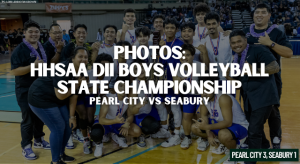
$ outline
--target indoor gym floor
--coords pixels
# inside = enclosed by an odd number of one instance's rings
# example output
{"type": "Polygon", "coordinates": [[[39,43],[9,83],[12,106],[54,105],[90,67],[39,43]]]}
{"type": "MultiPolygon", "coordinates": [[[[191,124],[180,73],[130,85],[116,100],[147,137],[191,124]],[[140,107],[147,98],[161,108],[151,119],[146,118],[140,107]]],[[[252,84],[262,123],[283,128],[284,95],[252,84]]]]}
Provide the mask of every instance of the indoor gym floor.
{"type": "MultiPolygon", "coordinates": [[[[129,139],[128,142],[129,147],[126,149],[119,149],[117,145],[113,141],[104,144],[103,157],[99,158],[94,158],[93,154],[87,155],[83,154],[83,144],[76,141],[74,141],[76,148],[72,150],[65,149],[67,154],[76,158],[75,163],[98,163],[105,164],[116,163],[114,164],[123,163],[191,163],[195,164],[202,163],[221,163],[228,157],[225,155],[214,155],[211,153],[211,149],[204,152],[199,152],[196,150],[197,144],[195,139],[188,150],[181,150],[180,145],[169,148],[163,148],[159,145],[165,140],[161,139],[153,139],[149,138],[146,139],[147,147],[143,148],[138,147],[133,139],[129,139]]],[[[3,59],[0,65],[0,141],[0,163],[50,163],[51,159],[51,154],[50,150],[37,149],[33,149],[39,159],[33,161],[29,161],[23,158],[22,153],[21,155],[22,150],[20,146],[21,137],[20,132],[20,124],[15,121],[20,121],[20,110],[17,104],[14,91],[14,77],[9,75],[10,63],[5,63],[3,59]]],[[[282,148],[288,148],[299,149],[300,145],[300,130],[299,132],[300,124],[300,84],[300,59],[297,55],[292,58],[282,58],[282,70],[283,90],[280,109],[282,120],[282,148]]],[[[49,141],[50,130],[45,126],[44,131],[46,134],[46,140],[49,141]]],[[[269,136],[269,129],[266,123],[265,128],[266,136],[269,136]]],[[[261,163],[280,163],[278,162],[258,162],[261,163]]],[[[300,163],[300,162],[289,162],[292,163],[300,163]]],[[[282,163],[289,163],[287,162],[279,162],[282,163]]]]}

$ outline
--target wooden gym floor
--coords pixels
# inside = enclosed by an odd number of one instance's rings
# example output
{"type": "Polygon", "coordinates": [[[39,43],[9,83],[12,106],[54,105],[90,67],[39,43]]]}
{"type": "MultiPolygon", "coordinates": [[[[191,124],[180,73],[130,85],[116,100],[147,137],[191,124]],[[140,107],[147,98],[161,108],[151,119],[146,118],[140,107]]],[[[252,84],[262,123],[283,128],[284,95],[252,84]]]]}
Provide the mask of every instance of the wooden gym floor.
{"type": "MultiPolygon", "coordinates": [[[[196,150],[197,144],[194,139],[191,147],[187,150],[181,150],[180,145],[169,148],[163,148],[159,145],[165,140],[146,138],[147,148],[139,148],[131,137],[128,141],[129,146],[127,149],[119,149],[116,144],[112,141],[109,143],[104,144],[104,156],[100,158],[94,158],[93,154],[87,155],[83,154],[83,144],[76,141],[74,141],[76,148],[72,150],[65,149],[67,154],[76,158],[75,163],[97,163],[105,164],[116,163],[114,164],[123,163],[165,163],[163,164],[172,163],[221,163],[228,157],[224,155],[213,155],[210,150],[203,152],[199,152],[196,150]]],[[[287,148],[300,149],[300,140],[298,140],[300,135],[300,120],[300,84],[299,86],[300,79],[300,56],[295,56],[292,58],[282,58],[282,70],[283,90],[280,109],[282,120],[282,148],[287,148]]],[[[39,159],[33,161],[29,161],[24,159],[21,153],[22,150],[20,146],[21,137],[20,132],[20,124],[9,121],[4,122],[0,122],[0,163],[50,163],[51,159],[51,155],[50,150],[37,149],[33,149],[39,159]]],[[[14,79],[9,74],[10,64],[0,64],[0,87],[0,113],[7,109],[15,112],[9,112],[19,114],[14,92],[11,91],[7,92],[8,88],[12,88],[14,79]]],[[[50,130],[45,126],[44,131],[46,134],[46,140],[49,141],[50,130]]],[[[266,135],[269,136],[269,129],[266,123],[265,128],[266,135]]],[[[5,119],[8,120],[14,120],[13,116],[8,115],[5,119]]],[[[270,162],[258,162],[261,163],[272,163],[270,162]]],[[[274,163],[285,163],[283,162],[271,162],[274,163]]],[[[300,162],[290,162],[294,164],[300,162]]]]}

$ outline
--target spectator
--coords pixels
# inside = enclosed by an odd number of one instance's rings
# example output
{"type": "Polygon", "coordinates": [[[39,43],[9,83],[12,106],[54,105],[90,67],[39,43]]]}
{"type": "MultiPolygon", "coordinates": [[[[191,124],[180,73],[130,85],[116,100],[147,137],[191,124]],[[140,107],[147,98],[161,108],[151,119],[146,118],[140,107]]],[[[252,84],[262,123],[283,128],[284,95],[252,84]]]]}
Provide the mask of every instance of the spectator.
{"type": "Polygon", "coordinates": [[[300,37],[300,23],[298,23],[297,26],[297,36],[300,37]]]}
{"type": "Polygon", "coordinates": [[[156,12],[157,14],[157,11],[154,7],[151,14],[152,18],[155,14],[156,12]]]}
{"type": "Polygon", "coordinates": [[[177,9],[177,11],[179,14],[182,13],[182,7],[180,5],[177,9]]]}
{"type": "Polygon", "coordinates": [[[284,9],[282,3],[281,3],[278,9],[278,12],[282,12],[280,13],[284,12],[284,9]]]}
{"type": "Polygon", "coordinates": [[[187,13],[187,9],[185,5],[184,5],[182,9],[182,13],[185,14],[187,13]]]}
{"type": "Polygon", "coordinates": [[[293,30],[290,24],[288,23],[284,25],[285,30],[285,34],[288,36],[293,36],[293,30]]]}
{"type": "Polygon", "coordinates": [[[67,45],[70,41],[70,36],[67,34],[65,28],[63,31],[63,40],[65,40],[65,45],[67,45]]]}
{"type": "Polygon", "coordinates": [[[100,42],[101,41],[103,41],[103,35],[100,27],[98,30],[97,37],[97,39],[96,40],[100,42]]]}

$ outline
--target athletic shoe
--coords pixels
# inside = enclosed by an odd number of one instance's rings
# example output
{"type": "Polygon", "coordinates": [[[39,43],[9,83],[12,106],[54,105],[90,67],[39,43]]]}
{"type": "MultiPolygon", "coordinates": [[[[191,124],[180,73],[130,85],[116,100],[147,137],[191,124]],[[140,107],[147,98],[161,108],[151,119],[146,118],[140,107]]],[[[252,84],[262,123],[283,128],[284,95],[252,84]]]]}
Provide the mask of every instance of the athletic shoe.
{"type": "Polygon", "coordinates": [[[76,131],[77,139],[79,142],[84,143],[84,138],[80,130],[81,129],[77,129],[76,131]]]}
{"type": "Polygon", "coordinates": [[[69,149],[74,149],[74,146],[73,142],[72,135],[71,135],[67,143],[66,148],[69,149]]]}
{"type": "Polygon", "coordinates": [[[178,145],[181,143],[181,137],[180,139],[179,135],[174,135],[172,136],[166,141],[161,144],[162,147],[170,147],[178,145]]]}
{"type": "Polygon", "coordinates": [[[184,130],[182,125],[181,125],[179,133],[180,138],[183,140],[185,137],[185,135],[184,130]]]}
{"type": "MultiPolygon", "coordinates": [[[[56,163],[59,164],[67,164],[61,160],[60,160],[56,163]]],[[[51,163],[52,164],[53,164],[52,160],[51,163]]]]}
{"type": "Polygon", "coordinates": [[[67,155],[64,153],[65,154],[61,155],[61,161],[66,162],[72,162],[76,159],[72,157],[67,155]]]}
{"type": "Polygon", "coordinates": [[[273,144],[273,149],[280,149],[281,148],[280,143],[281,145],[281,139],[278,137],[274,137],[273,139],[272,146],[273,144]]]}
{"type": "Polygon", "coordinates": [[[248,139],[247,137],[243,144],[240,145],[240,149],[248,149],[249,148],[248,143],[248,139]]]}
{"type": "Polygon", "coordinates": [[[103,143],[99,144],[96,144],[96,147],[94,152],[94,156],[97,158],[102,156],[103,150],[102,152],[103,148],[103,143]]]}
{"type": "Polygon", "coordinates": [[[109,133],[107,134],[106,134],[103,136],[102,143],[106,143],[110,141],[110,133],[109,133]]]}
{"type": "Polygon", "coordinates": [[[45,142],[44,137],[41,137],[41,141],[43,142],[38,142],[35,138],[34,143],[34,148],[38,148],[36,149],[43,148],[49,150],[51,149],[50,145],[46,140],[45,142]]]}
{"type": "Polygon", "coordinates": [[[140,147],[146,147],[145,136],[142,134],[139,138],[139,142],[136,144],[140,147]]]}
{"type": "Polygon", "coordinates": [[[181,148],[184,149],[188,149],[191,144],[192,144],[192,140],[187,137],[184,137],[183,141],[181,143],[181,148]]]}
{"type": "Polygon", "coordinates": [[[125,143],[127,142],[125,138],[123,137],[119,137],[118,135],[114,134],[112,134],[112,138],[114,141],[115,142],[119,145],[119,147],[123,148],[127,148],[129,146],[125,143]]]}
{"type": "Polygon", "coordinates": [[[90,142],[89,138],[88,140],[87,138],[84,142],[83,149],[84,154],[91,154],[92,152],[92,148],[90,142]]]}
{"type": "Polygon", "coordinates": [[[31,144],[27,145],[22,151],[22,155],[28,160],[33,160],[37,159],[37,158],[33,151],[31,147],[31,144]]]}
{"type": "Polygon", "coordinates": [[[200,137],[191,132],[191,134],[190,134],[192,139],[198,139],[200,137]]]}
{"type": "Polygon", "coordinates": [[[237,164],[237,162],[235,161],[230,161],[230,157],[229,157],[222,163],[225,164],[237,164]]]}
{"type": "Polygon", "coordinates": [[[73,131],[71,136],[73,137],[73,140],[78,140],[78,138],[76,132],[77,131],[73,131]]]}
{"type": "Polygon", "coordinates": [[[160,129],[157,133],[153,134],[151,134],[151,138],[170,138],[171,137],[171,133],[167,130],[163,128],[160,128],[160,129]]]}
{"type": "Polygon", "coordinates": [[[213,150],[212,153],[215,154],[220,154],[218,155],[224,154],[227,148],[222,144],[220,143],[218,148],[213,150]]]}
{"type": "Polygon", "coordinates": [[[209,146],[209,142],[206,140],[204,140],[200,137],[199,137],[196,142],[197,142],[198,145],[197,148],[198,151],[206,151],[209,146]]]}

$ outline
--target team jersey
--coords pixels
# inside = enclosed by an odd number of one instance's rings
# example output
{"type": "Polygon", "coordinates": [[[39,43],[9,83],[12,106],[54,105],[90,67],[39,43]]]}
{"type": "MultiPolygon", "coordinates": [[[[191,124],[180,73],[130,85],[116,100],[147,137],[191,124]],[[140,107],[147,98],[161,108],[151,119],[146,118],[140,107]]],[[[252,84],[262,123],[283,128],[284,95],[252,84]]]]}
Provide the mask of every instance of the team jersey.
{"type": "MultiPolygon", "coordinates": [[[[248,129],[249,124],[241,107],[237,100],[231,95],[227,95],[232,99],[232,115],[233,113],[232,119],[233,119],[232,123],[241,125],[247,129],[248,129]]],[[[220,91],[219,94],[216,94],[215,97],[214,101],[209,101],[207,105],[206,106],[209,112],[210,116],[211,119],[216,123],[224,120],[222,113],[222,111],[219,105],[219,98],[220,98],[222,94],[220,91]]]]}
{"type": "Polygon", "coordinates": [[[202,37],[208,32],[208,29],[205,27],[200,27],[197,25],[199,24],[195,25],[195,36],[193,38],[194,42],[197,41],[195,42],[199,41],[203,41],[201,40],[205,38],[202,37]]]}
{"type": "Polygon", "coordinates": [[[101,53],[105,53],[111,55],[114,60],[114,48],[115,44],[112,45],[114,46],[108,47],[104,44],[102,44],[99,49],[98,54],[99,56],[101,53]]]}
{"type": "MultiPolygon", "coordinates": [[[[127,41],[132,45],[136,43],[137,41],[138,43],[135,33],[135,29],[131,30],[128,30],[125,35],[125,41],[127,41]]],[[[121,34],[122,33],[122,29],[118,30],[120,33],[121,34]]]]}
{"type": "MultiPolygon", "coordinates": [[[[210,63],[223,63],[224,65],[228,63],[232,63],[233,58],[232,54],[232,50],[230,46],[229,37],[230,36],[224,36],[222,32],[219,32],[219,37],[215,39],[211,39],[210,36],[208,36],[204,39],[201,40],[201,44],[202,44],[206,43],[206,47],[208,54],[208,58],[209,56],[210,63]],[[215,51],[218,52],[215,54],[215,51]],[[214,48],[215,50],[214,52],[214,48]]],[[[219,79],[222,80],[226,80],[226,78],[222,76],[222,72],[219,66],[218,65],[219,79]]]]}
{"type": "MultiPolygon", "coordinates": [[[[128,108],[128,105],[126,105],[122,102],[124,101],[122,100],[117,101],[119,102],[119,105],[109,105],[109,109],[107,114],[106,117],[108,119],[115,119],[118,114],[121,113],[122,117],[124,114],[124,112],[125,114],[128,108]]],[[[113,97],[114,98],[118,96],[116,94],[112,94],[110,93],[106,95],[109,99],[109,97],[113,97]]]]}
{"type": "MultiPolygon", "coordinates": [[[[142,92],[138,94],[138,97],[145,97],[145,100],[148,100],[148,103],[146,105],[139,109],[139,112],[135,115],[145,114],[149,114],[151,112],[152,106],[149,101],[149,98],[154,96],[151,95],[153,94],[145,94],[144,91],[140,91],[142,92]]],[[[139,86],[140,85],[140,81],[139,80],[135,80],[137,81],[137,90],[139,86]]],[[[146,82],[147,84],[147,81],[146,82]]]]}
{"type": "Polygon", "coordinates": [[[193,40],[193,45],[195,48],[195,49],[194,60],[200,62],[200,54],[201,52],[197,49],[196,48],[197,47],[202,43],[199,41],[193,40]]]}

